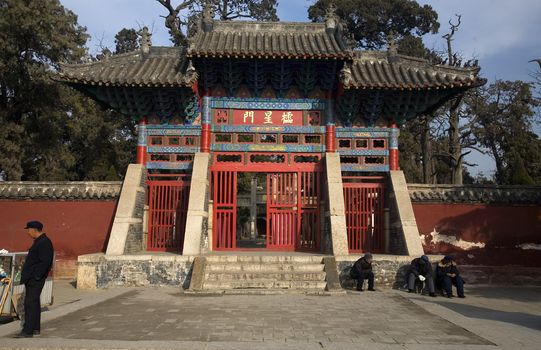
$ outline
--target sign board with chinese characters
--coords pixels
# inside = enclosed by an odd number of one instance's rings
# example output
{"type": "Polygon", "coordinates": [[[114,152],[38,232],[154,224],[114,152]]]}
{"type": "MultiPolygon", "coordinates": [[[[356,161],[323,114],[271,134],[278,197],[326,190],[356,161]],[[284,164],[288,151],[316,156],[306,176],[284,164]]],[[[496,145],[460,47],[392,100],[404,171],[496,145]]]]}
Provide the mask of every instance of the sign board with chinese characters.
{"type": "Polygon", "coordinates": [[[233,115],[233,124],[238,125],[256,125],[279,126],[290,126],[292,125],[299,126],[303,125],[303,111],[271,110],[234,110],[233,115]]]}

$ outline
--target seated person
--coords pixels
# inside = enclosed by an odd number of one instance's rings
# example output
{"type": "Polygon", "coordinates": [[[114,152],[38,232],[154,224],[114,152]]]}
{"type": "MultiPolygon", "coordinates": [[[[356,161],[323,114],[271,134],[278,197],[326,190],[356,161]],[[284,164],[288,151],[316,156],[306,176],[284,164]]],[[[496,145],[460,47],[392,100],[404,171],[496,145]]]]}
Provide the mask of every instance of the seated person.
{"type": "Polygon", "coordinates": [[[372,271],[372,253],[366,253],[365,255],[356,261],[351,269],[350,273],[351,277],[357,281],[356,291],[363,291],[363,284],[365,279],[369,280],[368,281],[368,291],[375,291],[374,286],[374,275],[372,271]]]}
{"type": "Polygon", "coordinates": [[[422,282],[424,281],[428,287],[430,297],[436,297],[434,283],[432,266],[427,256],[425,254],[419,258],[413,259],[410,266],[410,270],[408,278],[408,292],[411,293],[414,291],[416,279],[422,282]]]}
{"type": "Polygon", "coordinates": [[[457,290],[457,294],[459,298],[465,298],[464,291],[464,281],[460,275],[456,264],[453,260],[451,256],[445,256],[438,264],[436,270],[436,275],[438,288],[442,288],[448,298],[452,298],[452,285],[454,284],[457,290]]]}

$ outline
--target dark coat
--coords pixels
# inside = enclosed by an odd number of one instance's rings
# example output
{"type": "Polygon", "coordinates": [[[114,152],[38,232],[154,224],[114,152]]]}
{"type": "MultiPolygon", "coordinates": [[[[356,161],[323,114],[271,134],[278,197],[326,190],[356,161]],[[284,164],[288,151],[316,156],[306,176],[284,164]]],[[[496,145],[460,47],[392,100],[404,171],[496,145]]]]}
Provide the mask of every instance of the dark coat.
{"type": "Polygon", "coordinates": [[[367,261],[364,257],[359,258],[354,264],[352,268],[351,274],[353,275],[357,275],[361,273],[367,273],[372,272],[372,263],[367,261]]]}
{"type": "Polygon", "coordinates": [[[438,264],[436,268],[436,276],[439,280],[440,279],[444,277],[449,273],[450,274],[454,274],[459,277],[459,271],[455,262],[454,261],[446,262],[442,259],[438,264]]]}
{"type": "Polygon", "coordinates": [[[33,244],[29,250],[29,251],[22,269],[21,278],[21,283],[26,283],[32,279],[39,281],[46,278],[52,266],[54,253],[53,245],[49,238],[44,233],[34,240],[33,244]]]}
{"type": "Polygon", "coordinates": [[[419,258],[416,258],[412,260],[410,267],[410,272],[414,274],[416,277],[420,275],[422,275],[426,277],[432,277],[433,273],[432,264],[423,260],[419,258]]]}

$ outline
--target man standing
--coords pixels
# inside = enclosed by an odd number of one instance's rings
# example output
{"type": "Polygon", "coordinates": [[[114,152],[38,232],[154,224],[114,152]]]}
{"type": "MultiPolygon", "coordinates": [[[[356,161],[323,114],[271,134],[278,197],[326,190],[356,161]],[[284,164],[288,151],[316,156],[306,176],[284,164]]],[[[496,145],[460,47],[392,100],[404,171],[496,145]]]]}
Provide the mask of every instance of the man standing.
{"type": "Polygon", "coordinates": [[[369,280],[368,281],[368,291],[375,291],[374,286],[374,275],[372,271],[372,253],[367,253],[355,262],[350,272],[350,276],[357,281],[357,291],[363,291],[363,284],[365,279],[369,280]]]}
{"type": "Polygon", "coordinates": [[[421,282],[426,282],[431,297],[436,297],[433,276],[433,272],[432,265],[429,260],[428,256],[424,255],[419,258],[413,259],[410,266],[410,272],[408,278],[408,292],[411,293],[414,291],[415,286],[415,282],[418,278],[421,282]]]}
{"type": "Polygon", "coordinates": [[[27,233],[34,241],[29,251],[22,269],[21,281],[25,286],[25,297],[24,301],[25,319],[24,325],[22,331],[15,337],[22,338],[32,337],[40,334],[40,320],[41,312],[40,295],[53,262],[54,251],[51,240],[42,232],[43,228],[43,224],[38,221],[31,221],[26,224],[27,233]]]}

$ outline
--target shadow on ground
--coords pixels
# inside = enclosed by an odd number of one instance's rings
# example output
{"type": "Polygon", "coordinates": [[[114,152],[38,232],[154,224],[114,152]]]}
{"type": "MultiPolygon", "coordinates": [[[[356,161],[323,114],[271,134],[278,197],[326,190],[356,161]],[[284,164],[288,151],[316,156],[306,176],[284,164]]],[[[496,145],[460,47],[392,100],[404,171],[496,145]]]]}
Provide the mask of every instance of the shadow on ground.
{"type": "Polygon", "coordinates": [[[481,307],[464,304],[460,304],[448,302],[435,301],[435,303],[461,314],[466,317],[471,318],[497,321],[509,323],[537,330],[541,330],[541,316],[534,315],[521,312],[510,312],[497,310],[481,307]]]}

